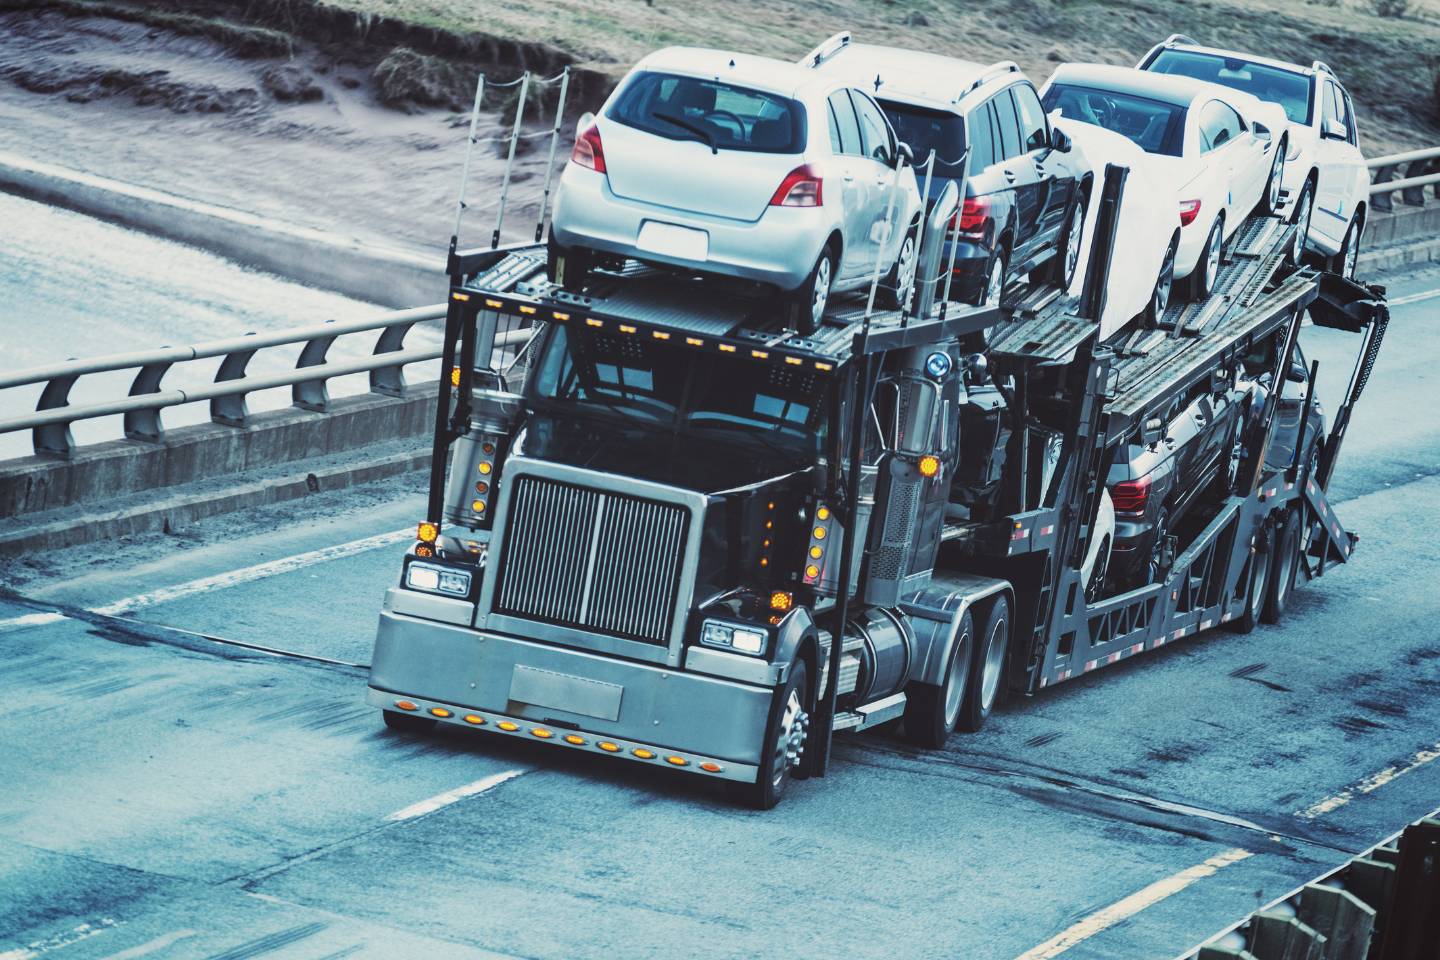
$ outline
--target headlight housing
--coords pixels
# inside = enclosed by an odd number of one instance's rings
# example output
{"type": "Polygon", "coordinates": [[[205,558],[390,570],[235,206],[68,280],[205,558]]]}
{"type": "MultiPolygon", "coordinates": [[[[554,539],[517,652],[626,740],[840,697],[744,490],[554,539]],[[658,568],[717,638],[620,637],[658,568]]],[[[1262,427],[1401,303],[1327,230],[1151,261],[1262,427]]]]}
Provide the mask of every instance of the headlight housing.
{"type": "Polygon", "coordinates": [[[473,575],[471,571],[419,562],[412,562],[406,567],[405,578],[405,585],[408,589],[448,596],[463,598],[469,598],[473,575]]]}
{"type": "Polygon", "coordinates": [[[761,628],[715,620],[707,620],[702,623],[700,634],[700,642],[704,645],[754,656],[763,656],[768,646],[768,633],[761,628]]]}

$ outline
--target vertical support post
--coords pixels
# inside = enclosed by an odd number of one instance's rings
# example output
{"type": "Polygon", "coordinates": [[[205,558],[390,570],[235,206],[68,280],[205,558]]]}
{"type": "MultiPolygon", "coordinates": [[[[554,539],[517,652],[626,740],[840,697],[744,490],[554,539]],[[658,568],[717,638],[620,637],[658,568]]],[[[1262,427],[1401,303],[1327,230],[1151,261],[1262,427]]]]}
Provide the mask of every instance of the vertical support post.
{"type": "Polygon", "coordinates": [[[904,158],[897,154],[884,221],[884,229],[885,242],[877,245],[871,285],[869,290],[864,318],[864,328],[868,330],[880,279],[885,245],[891,239],[893,227],[895,200],[899,190],[899,177],[904,165],[904,158]]]}
{"type": "MultiPolygon", "coordinates": [[[[74,452],[74,441],[71,422],[58,423],[35,427],[32,432],[32,445],[36,455],[50,455],[69,460],[74,452]]],[[[80,374],[68,374],[51,379],[46,385],[37,404],[37,412],[69,406],[68,395],[80,374]]]]}
{"type": "MultiPolygon", "coordinates": [[[[160,408],[154,407],[146,409],[126,411],[123,420],[124,433],[127,439],[157,443],[165,439],[160,408]]],[[[159,393],[161,380],[173,365],[173,360],[142,366],[136,374],[129,391],[130,396],[159,393]]]]}
{"type": "MultiPolygon", "coordinates": [[[[292,387],[292,401],[295,406],[322,413],[328,409],[329,401],[327,379],[323,374],[315,379],[296,382],[292,387]]],[[[322,367],[326,365],[328,350],[335,340],[335,334],[315,338],[307,342],[301,353],[296,365],[297,370],[309,367],[322,367]]]]}
{"type": "MultiPolygon", "coordinates": [[[[406,388],[403,365],[398,364],[393,366],[378,367],[370,371],[370,390],[374,393],[395,397],[403,396],[406,388]]],[[[402,350],[404,339],[415,324],[410,322],[384,328],[377,339],[373,354],[377,356],[402,350]]]]}
{"type": "Polygon", "coordinates": [[[1114,164],[1106,164],[1090,262],[1082,290],[1079,315],[1097,323],[1101,321],[1107,298],[1108,278],[1113,267],[1114,240],[1118,226],[1119,209],[1129,168],[1114,164]]]}
{"type": "Polygon", "coordinates": [[[951,252],[945,269],[945,285],[941,300],[943,317],[950,301],[954,272],[954,266],[958,247],[959,223],[961,218],[968,184],[968,165],[972,150],[967,146],[961,157],[962,176],[958,184],[959,190],[959,207],[955,213],[953,229],[947,225],[944,236],[951,252]]]}
{"type": "Polygon", "coordinates": [[[472,109],[466,148],[462,169],[462,177],[451,240],[452,253],[457,244],[463,212],[466,208],[465,200],[468,184],[468,179],[471,160],[476,141],[476,135],[479,114],[485,86],[485,76],[482,72],[478,77],[476,91],[472,109]]]}
{"type": "Polygon", "coordinates": [[[432,442],[432,458],[428,488],[427,521],[439,527],[443,519],[444,493],[447,453],[450,445],[449,428],[450,409],[454,386],[452,378],[460,331],[464,323],[464,314],[471,308],[452,297],[448,305],[442,353],[442,364],[432,442]]]}
{"type": "Polygon", "coordinates": [[[508,152],[495,225],[492,232],[491,249],[498,247],[505,214],[514,161],[523,120],[523,115],[531,74],[527,71],[522,76],[508,152]]]}
{"type": "Polygon", "coordinates": [[[919,266],[927,260],[920,248],[928,233],[924,228],[927,221],[926,214],[936,157],[936,153],[933,148],[926,159],[924,183],[921,193],[920,218],[920,227],[917,232],[915,256],[916,266],[916,278],[912,285],[908,301],[900,304],[902,326],[908,326],[912,312],[912,308],[917,306],[925,299],[918,294],[921,281],[919,274],[919,266]]]}
{"type": "MultiPolygon", "coordinates": [[[[238,427],[245,427],[248,414],[245,392],[214,397],[210,402],[210,413],[212,422],[238,427]]],[[[247,350],[238,350],[225,355],[215,377],[216,383],[245,379],[246,369],[256,351],[255,347],[247,350]]],[[[255,336],[254,332],[250,331],[245,336],[255,336]]]]}
{"type": "Polygon", "coordinates": [[[1299,477],[1303,452],[1305,448],[1305,434],[1311,412],[1318,383],[1318,361],[1312,361],[1305,401],[1302,407],[1301,416],[1297,424],[1297,432],[1291,464],[1287,471],[1287,481],[1293,484],[1299,477]]]}
{"type": "Polygon", "coordinates": [[[567,65],[562,73],[546,168],[546,174],[541,204],[535,230],[534,238],[536,242],[541,241],[549,205],[559,136],[562,128],[571,69],[567,65]]]}

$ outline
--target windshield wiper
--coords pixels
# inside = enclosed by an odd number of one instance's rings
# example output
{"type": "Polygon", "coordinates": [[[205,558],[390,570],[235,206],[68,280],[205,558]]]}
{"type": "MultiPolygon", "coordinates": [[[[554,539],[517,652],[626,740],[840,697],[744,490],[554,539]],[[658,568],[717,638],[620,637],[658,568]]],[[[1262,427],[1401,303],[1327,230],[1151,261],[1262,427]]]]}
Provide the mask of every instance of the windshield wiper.
{"type": "Polygon", "coordinates": [[[657,119],[670,123],[694,134],[710,147],[713,155],[718,155],[718,150],[714,136],[711,132],[699,125],[691,122],[681,117],[668,113],[654,112],[653,116],[657,119]]]}

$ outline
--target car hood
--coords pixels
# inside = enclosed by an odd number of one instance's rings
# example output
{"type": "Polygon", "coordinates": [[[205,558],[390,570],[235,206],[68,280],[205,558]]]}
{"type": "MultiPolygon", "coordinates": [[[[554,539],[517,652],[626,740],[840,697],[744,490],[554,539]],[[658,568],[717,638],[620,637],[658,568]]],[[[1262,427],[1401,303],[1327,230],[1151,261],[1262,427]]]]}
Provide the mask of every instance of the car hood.
{"type": "Polygon", "coordinates": [[[515,443],[514,452],[526,457],[619,475],[712,495],[739,488],[763,484],[808,468],[802,457],[739,440],[676,433],[665,427],[638,427],[579,417],[541,415],[530,416],[515,443]]]}

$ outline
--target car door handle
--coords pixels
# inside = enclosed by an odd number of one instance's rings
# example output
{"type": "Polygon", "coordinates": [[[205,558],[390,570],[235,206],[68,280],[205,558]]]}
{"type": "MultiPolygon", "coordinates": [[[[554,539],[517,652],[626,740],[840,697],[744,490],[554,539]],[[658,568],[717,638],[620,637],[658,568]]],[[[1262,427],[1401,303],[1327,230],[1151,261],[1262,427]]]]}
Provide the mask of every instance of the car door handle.
{"type": "Polygon", "coordinates": [[[1016,178],[1016,174],[1012,170],[1006,169],[1003,172],[1005,177],[1008,181],[1013,183],[1016,178]]]}
{"type": "Polygon", "coordinates": [[[846,173],[842,177],[843,181],[849,183],[854,181],[855,177],[851,174],[846,173]]]}

